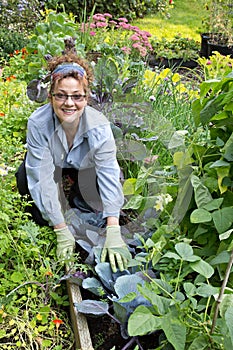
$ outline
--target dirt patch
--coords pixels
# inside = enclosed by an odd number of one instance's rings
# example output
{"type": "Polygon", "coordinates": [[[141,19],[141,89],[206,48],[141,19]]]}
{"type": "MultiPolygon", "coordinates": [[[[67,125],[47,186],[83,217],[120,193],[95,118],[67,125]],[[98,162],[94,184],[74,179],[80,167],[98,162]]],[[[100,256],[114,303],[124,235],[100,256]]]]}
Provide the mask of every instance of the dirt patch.
{"type": "MultiPolygon", "coordinates": [[[[130,350],[134,350],[137,344],[138,343],[134,342],[126,348],[126,344],[131,340],[131,338],[125,339],[121,336],[119,325],[114,322],[109,316],[104,316],[100,318],[87,318],[87,320],[91,337],[93,346],[95,350],[111,350],[115,345],[115,350],[121,350],[125,349],[130,350]]],[[[159,333],[157,332],[148,336],[138,337],[141,346],[140,350],[152,350],[159,346],[158,337],[159,339],[159,333]]]]}

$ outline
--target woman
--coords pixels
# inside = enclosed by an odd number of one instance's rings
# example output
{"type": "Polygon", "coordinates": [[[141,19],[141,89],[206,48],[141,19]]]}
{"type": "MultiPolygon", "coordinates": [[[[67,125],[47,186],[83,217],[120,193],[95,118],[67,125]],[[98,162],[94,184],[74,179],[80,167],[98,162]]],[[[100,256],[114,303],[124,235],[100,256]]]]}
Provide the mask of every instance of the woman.
{"type": "MultiPolygon", "coordinates": [[[[47,224],[53,227],[57,237],[57,258],[69,258],[73,252],[75,245],[75,240],[64,219],[64,211],[67,204],[62,201],[63,193],[59,190],[62,174],[67,173],[73,181],[69,201],[70,207],[80,206],[94,212],[101,212],[106,222],[106,238],[101,257],[102,262],[106,261],[107,254],[113,271],[115,272],[118,266],[121,271],[126,268],[127,260],[130,256],[128,249],[122,238],[119,223],[120,209],[123,203],[122,189],[119,180],[119,168],[116,158],[116,147],[109,122],[102,113],[87,105],[90,84],[93,79],[93,74],[87,62],[72,53],[68,53],[59,57],[52,58],[48,63],[48,67],[51,74],[49,97],[49,103],[37,109],[28,120],[27,145],[27,155],[24,163],[26,171],[26,185],[34,203],[32,215],[36,222],[40,224],[47,224]]],[[[17,178],[18,187],[21,194],[26,194],[22,188],[22,171],[18,171],[17,178]]]]}

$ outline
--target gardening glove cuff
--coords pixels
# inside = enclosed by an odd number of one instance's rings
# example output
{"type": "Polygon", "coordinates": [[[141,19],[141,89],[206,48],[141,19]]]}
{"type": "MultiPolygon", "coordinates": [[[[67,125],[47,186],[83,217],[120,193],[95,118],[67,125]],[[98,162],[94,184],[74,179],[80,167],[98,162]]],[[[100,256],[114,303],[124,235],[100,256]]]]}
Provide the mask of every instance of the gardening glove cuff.
{"type": "Polygon", "coordinates": [[[66,227],[58,229],[54,229],[55,234],[56,232],[57,240],[57,248],[56,252],[58,260],[59,259],[69,259],[72,255],[74,251],[75,245],[75,240],[72,234],[67,226],[66,227]]]}
{"type": "Polygon", "coordinates": [[[119,225],[114,225],[112,226],[107,226],[106,231],[106,238],[104,246],[102,251],[101,258],[101,262],[105,262],[108,256],[110,264],[111,267],[113,272],[117,272],[117,265],[120,271],[122,271],[127,268],[127,262],[131,259],[131,255],[126,244],[122,238],[121,234],[121,230],[119,225]]]}

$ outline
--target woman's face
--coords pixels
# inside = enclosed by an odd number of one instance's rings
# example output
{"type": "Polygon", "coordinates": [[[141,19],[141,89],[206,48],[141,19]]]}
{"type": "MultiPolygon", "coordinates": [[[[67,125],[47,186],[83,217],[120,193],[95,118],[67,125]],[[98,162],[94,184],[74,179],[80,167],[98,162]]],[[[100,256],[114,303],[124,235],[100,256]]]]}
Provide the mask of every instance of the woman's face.
{"type": "Polygon", "coordinates": [[[81,83],[76,79],[72,77],[67,77],[57,81],[56,80],[53,91],[51,95],[51,102],[54,110],[60,122],[71,123],[77,122],[82,114],[85,106],[87,105],[87,101],[83,87],[81,83]],[[73,98],[70,96],[72,94],[73,98]]]}

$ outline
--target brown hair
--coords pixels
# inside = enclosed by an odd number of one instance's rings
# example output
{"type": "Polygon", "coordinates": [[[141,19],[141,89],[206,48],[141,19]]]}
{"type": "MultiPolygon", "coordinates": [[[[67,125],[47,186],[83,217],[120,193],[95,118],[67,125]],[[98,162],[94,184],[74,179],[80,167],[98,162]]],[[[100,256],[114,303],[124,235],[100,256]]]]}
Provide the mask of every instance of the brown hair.
{"type": "MultiPolygon", "coordinates": [[[[89,87],[92,82],[93,82],[94,78],[93,70],[92,69],[88,61],[80,57],[79,57],[73,53],[69,53],[64,55],[51,58],[51,59],[48,63],[48,68],[51,73],[54,71],[57,66],[67,62],[68,63],[76,63],[83,67],[86,73],[84,77],[82,77],[77,73],[79,72],[71,71],[71,72],[64,75],[61,75],[60,79],[62,79],[66,77],[71,76],[78,80],[83,86],[85,93],[88,94],[89,92],[89,87]]],[[[54,80],[51,84],[50,88],[50,92],[53,90],[55,81],[54,80]]]]}

